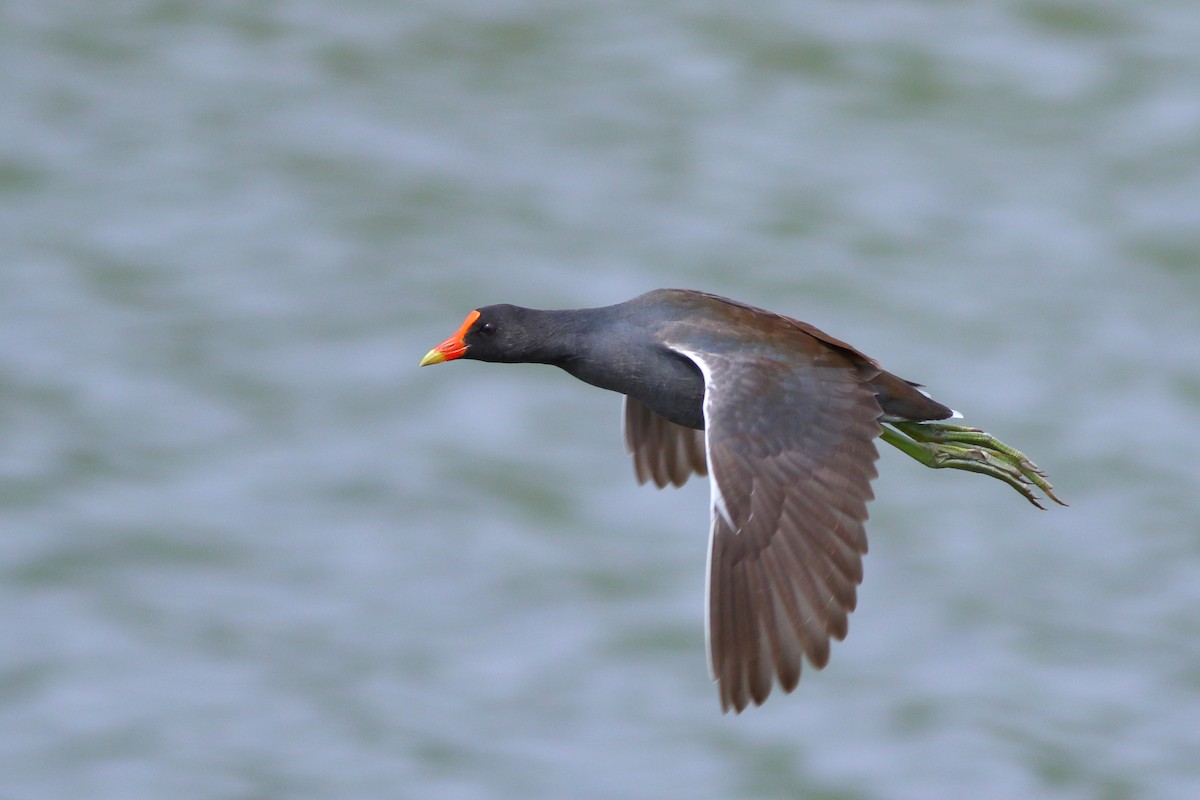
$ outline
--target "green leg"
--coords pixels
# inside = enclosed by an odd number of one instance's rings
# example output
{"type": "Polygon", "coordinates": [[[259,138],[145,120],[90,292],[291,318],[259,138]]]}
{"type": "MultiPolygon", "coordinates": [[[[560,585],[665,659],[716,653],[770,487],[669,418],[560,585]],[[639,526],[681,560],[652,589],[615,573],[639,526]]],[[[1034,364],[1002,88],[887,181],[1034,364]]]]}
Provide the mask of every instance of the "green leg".
{"type": "Polygon", "coordinates": [[[892,422],[883,424],[881,438],[924,465],[933,468],[953,468],[988,475],[1003,481],[1011,486],[1037,507],[1043,508],[1032,488],[1038,487],[1052,500],[1062,505],[1067,505],[1054,494],[1052,486],[1038,467],[1022,453],[998,440],[993,436],[979,429],[939,422],[892,422]]]}

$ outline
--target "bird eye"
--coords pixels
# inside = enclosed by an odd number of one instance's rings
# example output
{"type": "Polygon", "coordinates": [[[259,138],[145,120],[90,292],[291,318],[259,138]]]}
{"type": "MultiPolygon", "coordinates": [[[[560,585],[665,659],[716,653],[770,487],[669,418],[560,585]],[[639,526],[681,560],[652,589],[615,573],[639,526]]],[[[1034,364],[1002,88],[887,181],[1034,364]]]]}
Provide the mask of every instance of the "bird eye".
{"type": "Polygon", "coordinates": [[[490,322],[485,322],[480,328],[481,333],[487,336],[492,336],[496,331],[496,325],[490,322]]]}

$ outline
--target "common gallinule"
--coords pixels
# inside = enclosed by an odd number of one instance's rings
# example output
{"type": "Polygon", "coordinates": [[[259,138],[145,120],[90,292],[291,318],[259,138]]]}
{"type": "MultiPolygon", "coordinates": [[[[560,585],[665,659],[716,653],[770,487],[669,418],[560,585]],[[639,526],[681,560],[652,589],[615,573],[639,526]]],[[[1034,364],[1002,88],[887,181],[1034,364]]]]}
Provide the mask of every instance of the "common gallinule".
{"type": "Polygon", "coordinates": [[[554,364],[587,383],[624,394],[625,436],[639,482],[681,486],[694,473],[709,476],[712,502],[706,630],[710,668],[725,711],[763,703],[776,679],[786,693],[797,687],[803,657],[818,670],[828,662],[831,638],[845,638],[867,547],[864,528],[877,456],[876,436],[930,467],[964,469],[1002,479],[1040,508],[1033,486],[1061,504],[1040,469],[1022,454],[982,430],[941,422],[957,414],[845,343],[806,323],[718,296],[697,291],[663,289],[608,307],[567,310],[537,310],[505,304],[474,309],[453,336],[424,355],[421,366],[462,358],[493,362],[554,364]]]}

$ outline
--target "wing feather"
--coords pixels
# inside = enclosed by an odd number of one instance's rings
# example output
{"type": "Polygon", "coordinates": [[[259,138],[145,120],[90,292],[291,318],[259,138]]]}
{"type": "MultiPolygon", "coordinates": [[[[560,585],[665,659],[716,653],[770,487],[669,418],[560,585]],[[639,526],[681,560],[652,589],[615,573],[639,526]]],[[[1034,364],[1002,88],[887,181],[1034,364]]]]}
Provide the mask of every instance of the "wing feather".
{"type": "Polygon", "coordinates": [[[633,456],[636,477],[641,485],[652,480],[659,489],[671,484],[681,487],[692,474],[707,475],[704,432],[685,427],[671,422],[653,411],[638,399],[626,395],[624,406],[624,429],[627,448],[633,456]]]}
{"type": "MultiPolygon", "coordinates": [[[[828,663],[831,639],[844,639],[862,578],[862,557],[867,551],[864,524],[874,476],[880,407],[868,382],[873,375],[848,355],[833,354],[821,363],[785,363],[765,357],[757,362],[745,353],[722,355],[674,344],[671,348],[695,362],[705,377],[705,458],[713,499],[713,523],[710,538],[707,623],[709,660],[724,709],[740,710],[764,702],[776,680],[785,692],[797,686],[804,659],[818,669],[828,663]]],[[[630,446],[638,473],[665,485],[694,463],[682,435],[635,400],[626,401],[626,432],[630,446]]]]}

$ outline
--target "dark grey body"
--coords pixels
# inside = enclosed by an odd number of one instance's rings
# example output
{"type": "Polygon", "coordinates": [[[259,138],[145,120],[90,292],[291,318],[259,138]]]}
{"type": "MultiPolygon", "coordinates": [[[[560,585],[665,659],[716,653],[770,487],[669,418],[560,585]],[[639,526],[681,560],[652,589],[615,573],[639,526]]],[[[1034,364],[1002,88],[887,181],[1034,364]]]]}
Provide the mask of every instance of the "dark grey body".
{"type": "Polygon", "coordinates": [[[498,331],[491,337],[468,333],[466,357],[488,361],[545,363],[555,365],[589,384],[633,397],[667,420],[693,429],[704,430],[704,378],[698,366],[675,348],[758,362],[765,369],[784,369],[828,360],[828,366],[857,369],[875,392],[884,419],[917,421],[948,418],[953,411],[916,390],[915,385],[878,368],[875,362],[843,342],[807,324],[734,301],[699,292],[658,289],[617,305],[589,309],[537,310],[508,305],[481,307],[481,319],[493,320],[498,331]]]}

